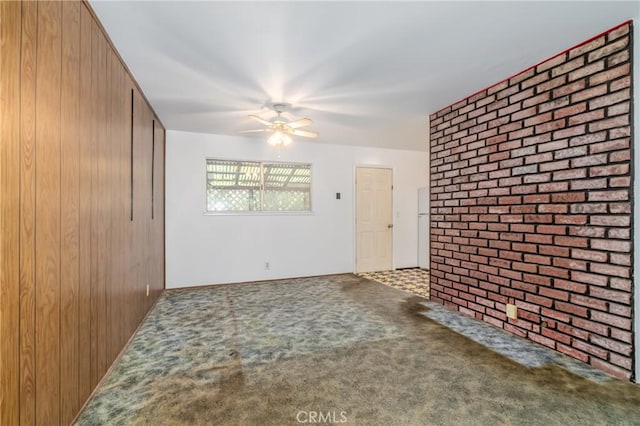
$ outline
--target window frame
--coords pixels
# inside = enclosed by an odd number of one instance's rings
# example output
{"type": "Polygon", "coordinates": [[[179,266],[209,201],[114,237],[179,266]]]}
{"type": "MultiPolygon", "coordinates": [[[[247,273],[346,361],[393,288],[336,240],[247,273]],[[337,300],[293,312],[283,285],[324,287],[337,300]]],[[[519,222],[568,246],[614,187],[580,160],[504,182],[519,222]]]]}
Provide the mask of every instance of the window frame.
{"type": "Polygon", "coordinates": [[[205,192],[204,190],[205,205],[204,216],[267,216],[271,215],[298,216],[314,215],[313,205],[314,192],[313,188],[314,174],[314,170],[313,163],[307,162],[282,161],[276,160],[233,159],[207,156],[205,159],[205,177],[205,192]],[[260,206],[262,209],[264,202],[264,193],[265,189],[264,180],[264,165],[277,165],[279,164],[303,166],[308,166],[310,179],[309,188],[309,210],[283,211],[266,211],[262,210],[232,211],[210,211],[208,208],[208,182],[209,184],[207,166],[210,160],[219,161],[241,162],[260,163],[260,175],[261,187],[260,206]]]}

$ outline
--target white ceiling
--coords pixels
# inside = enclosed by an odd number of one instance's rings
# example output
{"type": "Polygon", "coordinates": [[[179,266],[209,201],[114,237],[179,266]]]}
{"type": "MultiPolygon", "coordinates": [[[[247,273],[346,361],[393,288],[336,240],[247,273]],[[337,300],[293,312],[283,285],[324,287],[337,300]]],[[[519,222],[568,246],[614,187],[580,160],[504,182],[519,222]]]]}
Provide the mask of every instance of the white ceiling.
{"type": "Polygon", "coordinates": [[[271,113],[263,106],[269,101],[285,101],[294,104],[289,118],[309,117],[314,120],[313,130],[321,132],[318,142],[426,150],[428,114],[626,20],[639,17],[639,2],[610,2],[257,2],[95,1],[91,4],[120,53],[163,122],[168,129],[217,134],[237,134],[238,130],[257,127],[246,115],[259,113],[268,118],[271,113]]]}

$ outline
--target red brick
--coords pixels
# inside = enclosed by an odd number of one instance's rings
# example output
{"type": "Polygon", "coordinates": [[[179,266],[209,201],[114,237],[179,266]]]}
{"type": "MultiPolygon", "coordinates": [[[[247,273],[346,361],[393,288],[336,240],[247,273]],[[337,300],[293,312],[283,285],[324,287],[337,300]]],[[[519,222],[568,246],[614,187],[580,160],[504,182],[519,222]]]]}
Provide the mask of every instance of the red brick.
{"type": "MultiPolygon", "coordinates": [[[[586,197],[583,192],[563,192],[559,194],[555,194],[551,195],[551,202],[556,203],[579,203],[585,201],[586,197]]],[[[575,189],[574,187],[570,189],[575,189]]]]}
{"type": "Polygon", "coordinates": [[[606,300],[625,304],[629,305],[631,302],[631,294],[628,292],[617,291],[611,290],[605,288],[591,287],[589,294],[594,297],[606,300]]]}
{"type": "Polygon", "coordinates": [[[616,190],[614,191],[594,191],[590,192],[588,197],[589,201],[625,201],[629,199],[629,190],[616,190]]]}
{"type": "MultiPolygon", "coordinates": [[[[575,340],[572,342],[572,346],[577,349],[598,357],[603,358],[607,358],[607,351],[603,349],[582,341],[580,340],[575,340]]],[[[593,362],[594,357],[591,361],[593,362]]]]}
{"type": "Polygon", "coordinates": [[[549,182],[551,179],[551,173],[540,173],[538,174],[525,176],[524,179],[524,183],[536,183],[549,182]]]}
{"type": "Polygon", "coordinates": [[[591,243],[591,248],[598,250],[610,251],[619,252],[630,252],[631,248],[631,241],[615,240],[608,240],[594,239],[591,243]]]}
{"type": "Polygon", "coordinates": [[[618,340],[628,343],[631,343],[633,340],[633,336],[631,332],[617,329],[613,328],[615,329],[611,329],[611,331],[610,336],[615,339],[618,340]]]}
{"type": "Polygon", "coordinates": [[[607,189],[607,179],[602,178],[600,179],[588,179],[576,180],[571,182],[571,190],[581,190],[588,189],[586,190],[599,189],[607,189]]]}
{"type": "Polygon", "coordinates": [[[572,340],[570,336],[567,335],[547,328],[543,328],[542,331],[542,335],[549,338],[553,339],[556,342],[567,344],[570,344],[572,340]]]}
{"type": "Polygon", "coordinates": [[[583,272],[579,271],[571,271],[571,280],[579,282],[599,286],[606,286],[608,279],[606,276],[597,275],[583,272]]]}
{"type": "Polygon", "coordinates": [[[612,91],[616,91],[621,89],[626,88],[631,86],[631,80],[630,76],[627,76],[612,82],[610,85],[610,90],[612,91]]]}
{"type": "Polygon", "coordinates": [[[524,100],[522,104],[523,108],[526,108],[531,106],[540,104],[549,100],[550,98],[550,92],[547,92],[540,94],[530,98],[524,100]]]}
{"type": "Polygon", "coordinates": [[[632,316],[632,310],[631,306],[623,305],[611,302],[609,302],[608,312],[611,314],[620,316],[626,318],[631,318],[632,316]]]}
{"type": "Polygon", "coordinates": [[[562,312],[566,312],[566,313],[582,317],[587,318],[588,314],[588,310],[584,307],[578,306],[572,303],[567,303],[558,301],[554,301],[554,305],[556,309],[562,312]]]}
{"type": "Polygon", "coordinates": [[[615,40],[620,37],[625,36],[623,35],[629,34],[631,25],[628,23],[623,25],[622,25],[615,29],[611,31],[607,34],[607,37],[609,41],[615,40]]]}
{"type": "Polygon", "coordinates": [[[541,164],[539,167],[541,172],[551,171],[564,169],[568,169],[569,167],[569,160],[560,160],[562,161],[558,161],[541,164]]]}
{"type": "Polygon", "coordinates": [[[565,61],[567,56],[566,53],[562,53],[550,59],[549,59],[536,67],[536,71],[539,72],[552,68],[561,64],[565,61]]]}
{"type": "Polygon", "coordinates": [[[528,337],[535,342],[548,347],[555,349],[556,343],[555,341],[549,338],[539,335],[530,332],[529,334],[528,332],[528,337]]]}
{"type": "Polygon", "coordinates": [[[566,118],[556,120],[537,125],[535,128],[536,135],[537,134],[548,132],[560,129],[565,127],[566,123],[566,118]]]}
{"type": "Polygon", "coordinates": [[[564,280],[558,279],[554,279],[554,287],[568,291],[574,293],[584,294],[587,290],[587,286],[584,284],[578,283],[571,281],[564,280]]]}
{"type": "Polygon", "coordinates": [[[606,36],[604,35],[595,39],[576,47],[569,52],[569,57],[572,58],[582,55],[587,52],[591,51],[604,45],[606,41],[606,36]]]}
{"type": "Polygon", "coordinates": [[[589,356],[585,353],[576,349],[564,345],[560,343],[558,343],[556,347],[556,349],[560,352],[565,354],[571,357],[579,360],[583,362],[587,362],[589,360],[589,356]]]}
{"type": "MultiPolygon", "coordinates": [[[[555,118],[554,117],[552,113],[553,112],[549,112],[542,114],[538,114],[532,117],[528,118],[524,121],[524,126],[528,128],[539,124],[548,122],[555,118]]],[[[555,117],[556,119],[562,117],[555,117]]],[[[531,107],[534,108],[536,107],[531,107]]]]}
{"type": "MultiPolygon", "coordinates": [[[[572,127],[568,127],[557,131],[553,133],[553,138],[556,140],[570,137],[577,136],[584,134],[586,130],[586,126],[583,124],[572,127]]],[[[576,123],[571,121],[574,118],[570,118],[568,124],[570,126],[576,123]]]]}
{"type": "Polygon", "coordinates": [[[539,272],[541,275],[552,276],[552,277],[568,279],[569,277],[569,271],[565,269],[558,268],[550,266],[540,266],[539,268],[539,272]]]}
{"type": "Polygon", "coordinates": [[[608,335],[609,329],[607,325],[587,320],[582,318],[578,318],[574,317],[571,320],[572,325],[579,329],[587,330],[601,335],[608,335]]]}
{"type": "Polygon", "coordinates": [[[630,109],[630,102],[624,102],[607,108],[607,116],[612,117],[616,115],[627,114],[629,113],[630,109]]]}
{"type": "Polygon", "coordinates": [[[589,335],[589,333],[583,330],[580,330],[570,326],[562,323],[558,323],[557,325],[557,329],[563,333],[567,334],[572,336],[583,340],[587,340],[589,335]]]}
{"type": "Polygon", "coordinates": [[[539,290],[539,294],[543,296],[562,301],[568,301],[569,299],[569,293],[566,291],[549,288],[543,287],[542,286],[539,290]]]}
{"type": "Polygon", "coordinates": [[[589,84],[593,86],[604,82],[609,81],[618,77],[629,75],[630,65],[631,64],[627,63],[615,68],[604,71],[589,78],[589,84]]]}
{"type": "MultiPolygon", "coordinates": [[[[562,108],[558,109],[553,112],[553,119],[557,119],[574,115],[579,114],[587,110],[587,106],[586,101],[582,103],[575,104],[562,108]]],[[[526,126],[526,121],[525,124],[526,126]]]]}
{"type": "Polygon", "coordinates": [[[550,202],[550,195],[546,194],[533,194],[535,195],[531,195],[525,196],[523,198],[523,203],[546,203],[550,202]]]}
{"type": "Polygon", "coordinates": [[[610,165],[594,167],[589,168],[589,177],[605,176],[609,176],[620,175],[629,173],[629,164],[614,164],[610,165]]]}
{"type": "Polygon", "coordinates": [[[530,223],[552,223],[553,221],[553,215],[547,214],[527,214],[529,215],[525,215],[525,222],[530,223]]]}
{"type": "MultiPolygon", "coordinates": [[[[569,247],[561,247],[548,245],[546,246],[539,246],[539,253],[543,255],[556,256],[565,257],[569,255],[569,247]]],[[[557,236],[553,238],[555,240],[567,238],[568,237],[557,237],[557,236]]]]}
{"type": "Polygon", "coordinates": [[[594,321],[625,330],[630,330],[631,325],[631,321],[629,318],[625,318],[598,311],[591,311],[591,320],[594,321]]]}
{"type": "MultiPolygon", "coordinates": [[[[598,120],[604,118],[605,114],[604,109],[598,109],[593,111],[587,112],[569,117],[568,122],[568,126],[573,126],[598,120]]],[[[584,127],[581,127],[582,131],[575,134],[568,135],[564,135],[561,137],[572,136],[576,136],[584,133],[584,127]]]]}
{"type": "MultiPolygon", "coordinates": [[[[538,206],[538,212],[541,213],[565,213],[569,210],[567,204],[542,204],[538,206]]],[[[554,194],[554,196],[558,196],[563,194],[554,194]]]]}
{"type": "Polygon", "coordinates": [[[549,183],[541,183],[539,186],[539,192],[560,192],[567,191],[569,186],[568,182],[553,182],[549,183]]]}
{"type": "Polygon", "coordinates": [[[607,84],[601,84],[601,85],[593,87],[588,88],[588,89],[573,93],[571,97],[571,103],[577,103],[594,97],[601,96],[607,93],[607,84]]]}
{"type": "Polygon", "coordinates": [[[544,244],[552,244],[553,242],[553,237],[554,236],[550,235],[526,234],[528,235],[525,235],[525,242],[529,243],[544,244]]]}
{"type": "Polygon", "coordinates": [[[588,226],[571,226],[567,229],[569,229],[569,235],[578,237],[601,238],[605,238],[605,228],[600,227],[588,226]]]}
{"type": "Polygon", "coordinates": [[[603,60],[592,63],[588,65],[569,73],[569,81],[573,81],[593,74],[604,69],[605,65],[603,60]]]}
{"type": "Polygon", "coordinates": [[[591,144],[595,142],[601,142],[607,138],[607,131],[601,131],[601,132],[590,134],[583,135],[571,138],[569,142],[569,146],[576,146],[588,144],[591,144]]]}
{"type": "Polygon", "coordinates": [[[581,79],[583,80],[578,80],[566,85],[560,87],[553,90],[553,98],[559,98],[572,93],[582,90],[586,87],[586,79],[581,79]]]}
{"type": "Polygon", "coordinates": [[[574,59],[564,63],[552,69],[551,74],[554,77],[568,72],[584,66],[585,58],[581,56],[574,59]]]}
{"type": "Polygon", "coordinates": [[[629,115],[622,115],[595,122],[590,123],[588,127],[590,133],[596,132],[602,130],[609,129],[617,127],[628,126],[629,124],[629,115]]]}
{"type": "Polygon", "coordinates": [[[627,202],[628,203],[610,203],[609,206],[609,212],[613,214],[630,214],[631,212],[631,204],[627,202]]]}
{"type": "Polygon", "coordinates": [[[630,93],[630,89],[627,88],[619,91],[595,98],[589,101],[589,109],[592,110],[620,103],[621,102],[628,101],[631,97],[630,93]]]}
{"type": "Polygon", "coordinates": [[[620,367],[627,371],[631,370],[632,366],[632,362],[631,358],[627,356],[623,356],[615,353],[611,353],[609,357],[610,362],[615,365],[620,367]]]}
{"type": "Polygon", "coordinates": [[[535,285],[515,280],[512,280],[511,283],[512,288],[522,290],[526,292],[533,293],[537,292],[537,288],[535,285]]]}
{"type": "Polygon", "coordinates": [[[543,318],[551,318],[558,321],[565,322],[569,322],[571,318],[568,314],[551,309],[543,308],[542,307],[541,314],[543,318]]]}
{"type": "MultiPolygon", "coordinates": [[[[618,265],[627,266],[631,266],[631,256],[628,254],[611,253],[610,257],[611,261],[614,265],[607,265],[610,266],[618,265]]],[[[615,275],[623,277],[628,277],[630,273],[626,270],[615,275]]],[[[609,230],[609,237],[612,239],[611,234],[613,230],[609,230]]],[[[630,233],[629,234],[624,238],[630,238],[630,233]]],[[[598,269],[602,269],[599,266],[598,269]]]]}
{"type": "Polygon", "coordinates": [[[432,299],[532,340],[540,341],[574,357],[612,371],[627,377],[633,365],[627,354],[633,338],[631,333],[632,251],[630,186],[631,142],[631,91],[629,25],[624,26],[537,66],[539,75],[532,68],[431,116],[432,248],[432,299]],[[521,308],[520,320],[506,320],[505,303],[515,303],[521,308]],[[592,61],[580,65],[590,54],[592,61]]]}
{"type": "Polygon", "coordinates": [[[571,298],[571,302],[577,305],[585,306],[590,309],[594,309],[606,311],[607,307],[607,302],[587,296],[583,295],[576,294],[572,294],[571,298]]]}
{"type": "Polygon", "coordinates": [[[548,298],[531,294],[526,294],[524,299],[528,302],[539,306],[550,307],[553,305],[553,300],[548,298]]]}
{"type": "Polygon", "coordinates": [[[561,86],[566,83],[567,79],[566,75],[562,75],[560,76],[555,78],[544,83],[536,85],[536,93],[541,93],[561,86]]]}
{"type": "Polygon", "coordinates": [[[537,232],[543,234],[548,234],[565,235],[567,231],[566,230],[566,226],[554,225],[538,225],[537,228],[537,232]]]}
{"type": "Polygon", "coordinates": [[[614,216],[609,215],[605,216],[590,216],[590,224],[596,226],[621,227],[626,227],[630,226],[630,216],[625,215],[623,216],[614,216]]]}
{"type": "MultiPolygon", "coordinates": [[[[609,229],[608,232],[607,236],[610,238],[615,239],[630,239],[630,229],[628,228],[615,228],[613,229],[609,229]]],[[[614,256],[620,256],[612,254],[612,259],[613,257],[614,256]]]]}
{"type": "Polygon", "coordinates": [[[555,218],[555,223],[558,224],[586,224],[587,222],[587,216],[583,215],[556,215],[555,218]]]}

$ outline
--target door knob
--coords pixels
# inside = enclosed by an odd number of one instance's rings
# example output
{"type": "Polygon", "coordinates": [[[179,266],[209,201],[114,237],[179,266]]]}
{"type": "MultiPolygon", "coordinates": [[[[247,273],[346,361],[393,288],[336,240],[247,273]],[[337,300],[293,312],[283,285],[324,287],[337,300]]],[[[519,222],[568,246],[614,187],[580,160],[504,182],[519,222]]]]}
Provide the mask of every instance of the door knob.
{"type": "Polygon", "coordinates": [[[388,224],[388,229],[389,229],[393,228],[393,224],[388,224]]]}

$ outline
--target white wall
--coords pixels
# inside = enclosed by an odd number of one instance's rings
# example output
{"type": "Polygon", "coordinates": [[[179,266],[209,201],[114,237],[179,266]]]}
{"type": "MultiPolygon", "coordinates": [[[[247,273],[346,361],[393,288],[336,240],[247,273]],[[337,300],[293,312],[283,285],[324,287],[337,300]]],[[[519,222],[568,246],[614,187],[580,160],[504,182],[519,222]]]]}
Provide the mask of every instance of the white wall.
{"type": "Polygon", "coordinates": [[[417,266],[417,190],[428,183],[428,156],[426,151],[410,151],[323,144],[298,140],[285,149],[271,148],[264,139],[167,131],[166,164],[166,260],[167,288],[204,285],[350,272],[354,272],[354,172],[356,166],[386,166],[394,170],[394,264],[396,268],[417,266]],[[205,215],[205,161],[208,157],[244,160],[275,160],[312,163],[312,214],[205,215]],[[270,262],[271,270],[265,270],[264,262],[270,262]],[[341,192],[341,200],[336,199],[336,192],[341,192]]]}

